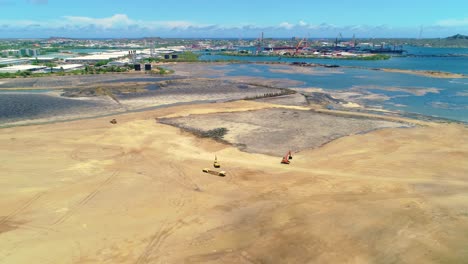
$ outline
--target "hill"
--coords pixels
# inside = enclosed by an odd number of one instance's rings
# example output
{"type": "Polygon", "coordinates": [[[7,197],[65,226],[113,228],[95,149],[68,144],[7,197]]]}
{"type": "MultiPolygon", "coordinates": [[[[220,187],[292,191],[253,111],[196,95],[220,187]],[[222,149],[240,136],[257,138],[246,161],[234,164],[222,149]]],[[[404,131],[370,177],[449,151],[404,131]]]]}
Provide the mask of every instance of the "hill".
{"type": "Polygon", "coordinates": [[[445,38],[449,40],[454,40],[461,39],[468,40],[468,36],[463,35],[459,34],[456,34],[456,35],[449,37],[445,38]]]}

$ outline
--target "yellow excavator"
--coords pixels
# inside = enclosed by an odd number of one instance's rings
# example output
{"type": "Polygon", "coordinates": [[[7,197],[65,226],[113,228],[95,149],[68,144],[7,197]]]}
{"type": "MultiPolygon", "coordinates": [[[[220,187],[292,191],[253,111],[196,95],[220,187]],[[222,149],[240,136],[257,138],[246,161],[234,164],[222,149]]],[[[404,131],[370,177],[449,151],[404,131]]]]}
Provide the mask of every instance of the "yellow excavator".
{"type": "Polygon", "coordinates": [[[220,168],[221,166],[217,159],[217,157],[215,154],[215,159],[213,165],[214,168],[220,168]]]}
{"type": "Polygon", "coordinates": [[[222,177],[226,176],[226,172],[224,171],[215,171],[208,168],[204,168],[202,171],[205,173],[206,173],[222,177]]]}
{"type": "MultiPolygon", "coordinates": [[[[224,171],[218,171],[212,170],[208,168],[204,168],[202,171],[205,173],[206,173],[222,177],[226,176],[226,172],[224,171]]],[[[215,159],[213,163],[213,167],[216,168],[220,168],[221,166],[217,159],[217,157],[215,154],[215,159]]]]}

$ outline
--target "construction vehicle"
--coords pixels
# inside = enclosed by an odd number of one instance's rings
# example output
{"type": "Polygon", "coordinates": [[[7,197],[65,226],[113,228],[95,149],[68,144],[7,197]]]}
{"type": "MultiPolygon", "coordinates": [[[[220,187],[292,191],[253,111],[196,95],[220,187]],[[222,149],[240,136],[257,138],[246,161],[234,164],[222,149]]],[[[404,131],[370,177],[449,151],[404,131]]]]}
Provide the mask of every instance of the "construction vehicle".
{"type": "Polygon", "coordinates": [[[284,155],[282,159],[281,164],[290,164],[290,160],[293,158],[292,155],[291,151],[290,151],[284,155]]]}
{"type": "Polygon", "coordinates": [[[293,54],[292,53],[293,58],[298,52],[300,47],[303,43],[304,42],[306,41],[305,37],[304,39],[301,39],[297,44],[295,48],[295,50],[293,54]]]}
{"type": "Polygon", "coordinates": [[[215,154],[215,159],[213,165],[214,168],[220,168],[221,166],[219,162],[217,161],[217,157],[215,154]]]}
{"type": "Polygon", "coordinates": [[[205,174],[206,173],[222,177],[226,176],[226,172],[224,171],[218,171],[210,170],[209,168],[205,168],[202,170],[205,174]]]}
{"type": "Polygon", "coordinates": [[[115,119],[113,119],[109,122],[112,124],[116,124],[117,122],[117,120],[115,119]]]}

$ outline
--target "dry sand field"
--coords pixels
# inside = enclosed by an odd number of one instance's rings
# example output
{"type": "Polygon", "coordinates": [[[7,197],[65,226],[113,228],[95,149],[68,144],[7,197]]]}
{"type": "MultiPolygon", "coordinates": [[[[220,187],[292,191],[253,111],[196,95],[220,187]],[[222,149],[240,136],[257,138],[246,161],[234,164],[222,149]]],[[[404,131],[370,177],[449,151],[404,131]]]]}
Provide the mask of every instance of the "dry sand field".
{"type": "MultiPolygon", "coordinates": [[[[263,102],[237,101],[224,103],[177,106],[109,117],[33,126],[5,128],[0,130],[0,263],[259,263],[466,263],[468,256],[468,131],[464,125],[428,123],[409,128],[386,128],[339,138],[321,147],[305,149],[295,155],[290,165],[282,165],[280,156],[243,152],[231,145],[199,137],[175,127],[157,122],[158,118],[265,111],[279,106],[263,102]],[[227,177],[204,174],[201,169],[211,166],[216,154],[227,177]],[[113,125],[108,122],[115,117],[119,123],[113,125]]],[[[296,111],[298,106],[280,106],[289,111],[296,111]]]]}

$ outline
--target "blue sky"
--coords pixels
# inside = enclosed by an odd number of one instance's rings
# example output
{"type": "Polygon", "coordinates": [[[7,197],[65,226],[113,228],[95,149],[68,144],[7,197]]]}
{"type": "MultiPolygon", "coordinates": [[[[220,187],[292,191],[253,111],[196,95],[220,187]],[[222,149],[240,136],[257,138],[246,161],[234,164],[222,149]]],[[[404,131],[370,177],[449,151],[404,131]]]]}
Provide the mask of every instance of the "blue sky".
{"type": "Polygon", "coordinates": [[[223,1],[207,0],[176,0],[155,1],[143,0],[134,1],[126,0],[0,0],[0,38],[22,38],[59,36],[72,37],[142,37],[149,36],[172,37],[224,37],[243,38],[258,37],[262,31],[266,37],[290,37],[294,36],[315,38],[334,37],[340,33],[346,38],[354,34],[358,37],[418,37],[422,31],[422,37],[444,37],[458,33],[468,35],[468,2],[464,0],[447,0],[443,1],[425,0],[350,0],[319,1],[309,0],[282,1],[250,0],[223,1]]]}

